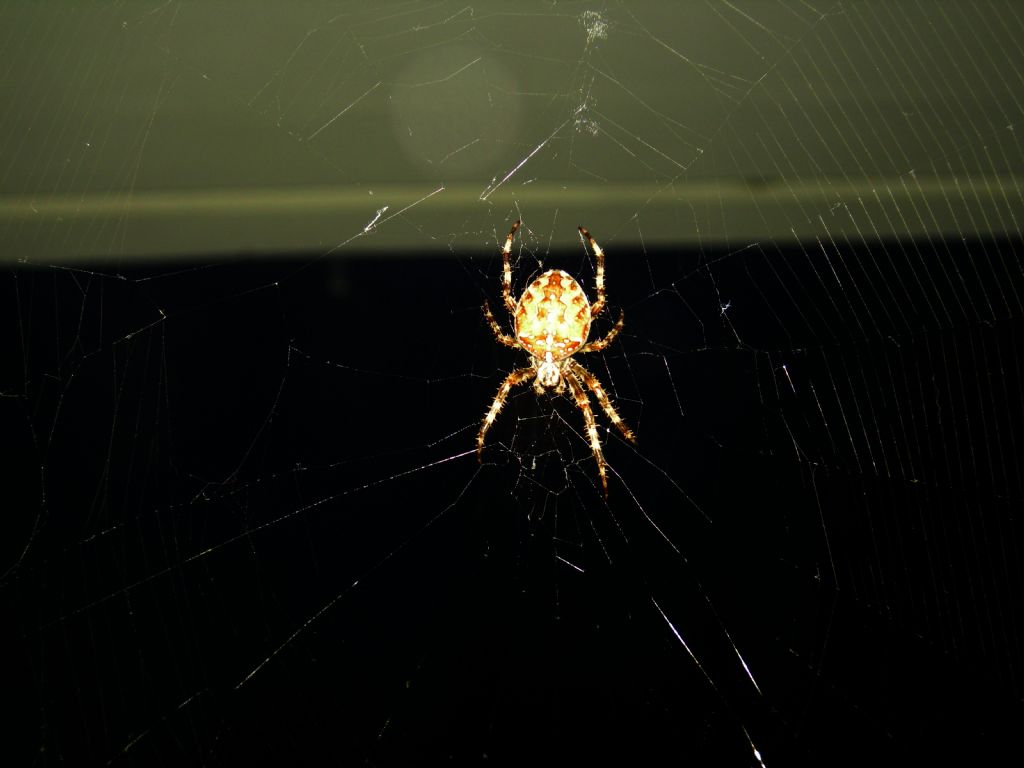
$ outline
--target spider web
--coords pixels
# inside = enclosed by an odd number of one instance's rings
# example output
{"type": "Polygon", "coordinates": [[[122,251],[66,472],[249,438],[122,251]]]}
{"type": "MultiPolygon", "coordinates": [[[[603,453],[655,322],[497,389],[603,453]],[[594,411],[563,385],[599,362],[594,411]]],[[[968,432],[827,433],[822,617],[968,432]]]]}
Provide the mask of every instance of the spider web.
{"type": "Polygon", "coordinates": [[[673,756],[716,765],[840,764],[896,754],[921,763],[1010,745],[1021,713],[1020,449],[1024,404],[1021,370],[1021,16],[1013,2],[704,2],[668,6],[602,3],[305,3],[282,14],[215,1],[1,6],[0,241],[5,258],[0,429],[10,450],[2,541],[4,630],[16,761],[118,764],[428,760],[673,756]],[[527,358],[494,342],[479,307],[500,307],[501,244],[512,220],[524,220],[513,250],[515,292],[545,268],[566,269],[593,295],[593,262],[574,232],[583,223],[606,251],[608,306],[592,332],[603,336],[623,310],[626,329],[607,351],[584,358],[640,441],[629,446],[594,405],[609,467],[610,498],[603,500],[580,413],[569,399],[517,388],[491,430],[478,464],[474,436],[501,380],[527,358]]]}

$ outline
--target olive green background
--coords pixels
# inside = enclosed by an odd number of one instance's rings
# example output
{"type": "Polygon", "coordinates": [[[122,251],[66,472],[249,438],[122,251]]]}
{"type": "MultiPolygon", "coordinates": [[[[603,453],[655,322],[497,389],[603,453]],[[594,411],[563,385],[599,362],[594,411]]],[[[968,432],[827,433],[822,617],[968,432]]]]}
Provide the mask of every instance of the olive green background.
{"type": "Polygon", "coordinates": [[[300,2],[50,2],[7,2],[0,17],[0,259],[39,262],[297,251],[317,253],[444,251],[493,246],[511,218],[522,215],[536,235],[555,246],[574,242],[574,225],[584,222],[606,241],[741,246],[763,241],[1019,235],[1022,206],[1021,95],[1024,91],[1023,12],[1015,1],[808,2],[466,3],[300,2]]]}

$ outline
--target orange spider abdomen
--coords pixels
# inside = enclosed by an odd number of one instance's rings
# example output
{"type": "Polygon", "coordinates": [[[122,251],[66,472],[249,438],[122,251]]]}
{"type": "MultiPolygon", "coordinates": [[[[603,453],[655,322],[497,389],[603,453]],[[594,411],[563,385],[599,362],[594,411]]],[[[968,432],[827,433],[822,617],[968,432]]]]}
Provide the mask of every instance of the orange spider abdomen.
{"type": "Polygon", "coordinates": [[[522,346],[532,355],[541,359],[562,360],[574,354],[588,339],[591,321],[590,304],[582,288],[572,276],[562,270],[548,270],[533,281],[520,298],[515,313],[515,335],[522,346]]]}

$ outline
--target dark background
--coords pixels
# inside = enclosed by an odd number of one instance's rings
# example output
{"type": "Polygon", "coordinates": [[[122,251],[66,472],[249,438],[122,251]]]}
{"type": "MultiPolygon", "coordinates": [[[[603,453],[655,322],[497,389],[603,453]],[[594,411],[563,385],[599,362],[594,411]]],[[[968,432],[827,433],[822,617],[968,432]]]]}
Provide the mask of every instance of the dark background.
{"type": "MultiPolygon", "coordinates": [[[[841,308],[802,249],[734,253],[636,252],[608,246],[610,310],[627,312],[623,339],[588,364],[614,386],[622,414],[638,430],[637,450],[601,429],[613,475],[606,506],[575,409],[521,388],[490,433],[483,466],[472,453],[477,425],[504,373],[524,358],[495,344],[478,310],[483,298],[500,299],[498,250],[458,259],[286,259],[94,273],[23,267],[3,277],[8,367],[4,369],[5,496],[3,601],[7,690],[17,710],[7,741],[11,764],[152,764],[487,762],[668,758],[714,765],[756,765],[748,737],[769,765],[836,765],[894,756],[913,764],[950,762],[1011,749],[1020,724],[1019,581],[1019,316],[941,323],[924,306],[991,294],[993,283],[948,283],[899,308],[906,321],[862,335],[857,319],[893,317],[886,286],[854,272],[894,245],[832,253],[867,299],[841,308]],[[813,308],[828,336],[800,323],[813,308]],[[732,643],[749,665],[763,695],[745,677],[732,643]],[[712,306],[710,279],[731,308],[712,306]]],[[[949,264],[1013,264],[1016,242],[949,244],[949,264]]],[[[542,256],[589,281],[589,261],[575,250],[542,256]]]]}

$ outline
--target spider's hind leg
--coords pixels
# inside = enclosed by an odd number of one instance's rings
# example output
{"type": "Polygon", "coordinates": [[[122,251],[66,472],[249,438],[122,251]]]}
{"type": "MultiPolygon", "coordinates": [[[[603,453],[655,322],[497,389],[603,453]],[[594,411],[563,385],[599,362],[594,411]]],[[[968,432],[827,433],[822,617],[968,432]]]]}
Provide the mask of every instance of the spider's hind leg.
{"type": "Polygon", "coordinates": [[[516,304],[511,295],[511,289],[512,277],[510,259],[510,255],[514,236],[521,224],[521,220],[516,220],[507,236],[506,241],[502,250],[503,268],[502,289],[504,302],[508,311],[514,315],[516,308],[516,304]]]}
{"type": "Polygon", "coordinates": [[[592,317],[596,317],[603,309],[605,305],[604,260],[604,252],[586,228],[579,226],[578,228],[581,235],[590,245],[594,253],[596,264],[596,274],[595,278],[597,298],[591,306],[591,313],[592,317]]]}

